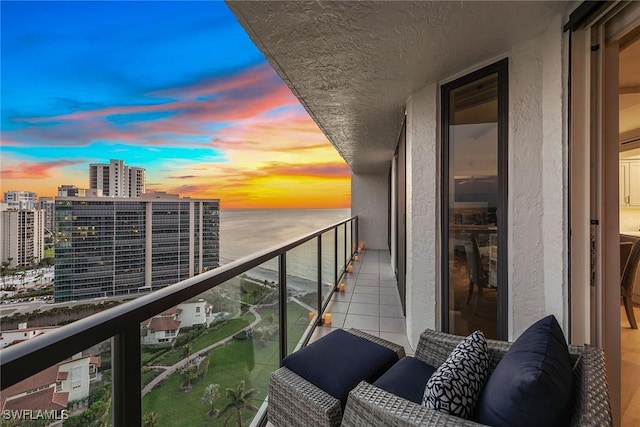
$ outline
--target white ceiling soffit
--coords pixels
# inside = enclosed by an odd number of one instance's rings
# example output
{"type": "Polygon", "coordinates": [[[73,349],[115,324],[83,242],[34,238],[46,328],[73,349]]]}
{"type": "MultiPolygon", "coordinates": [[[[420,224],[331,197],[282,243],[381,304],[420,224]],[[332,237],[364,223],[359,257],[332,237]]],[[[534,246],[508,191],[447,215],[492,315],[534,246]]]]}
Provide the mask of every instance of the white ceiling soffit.
{"type": "Polygon", "coordinates": [[[549,26],[550,18],[567,7],[568,2],[515,2],[349,1],[227,1],[228,6],[257,45],[356,174],[388,172],[403,121],[406,102],[411,93],[431,82],[435,82],[507,51],[511,46],[541,33],[549,26]]]}

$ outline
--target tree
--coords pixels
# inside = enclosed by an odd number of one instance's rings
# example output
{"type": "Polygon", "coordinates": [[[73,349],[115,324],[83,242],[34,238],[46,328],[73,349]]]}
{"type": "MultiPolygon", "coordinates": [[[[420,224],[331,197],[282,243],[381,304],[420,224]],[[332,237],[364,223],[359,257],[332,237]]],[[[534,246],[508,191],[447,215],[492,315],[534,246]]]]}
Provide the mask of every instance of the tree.
{"type": "MultiPolygon", "coordinates": [[[[190,356],[192,349],[192,344],[189,342],[183,346],[183,351],[184,357],[188,359],[190,356]]],[[[187,359],[187,363],[189,363],[188,361],[187,359]]]]}
{"type": "MultiPolygon", "coordinates": [[[[235,410],[236,416],[236,427],[243,427],[242,422],[242,410],[251,410],[255,411],[259,410],[248,400],[259,392],[253,388],[245,391],[245,382],[243,379],[236,388],[226,388],[226,394],[230,401],[220,412],[220,416],[231,410],[235,410]]],[[[226,426],[229,420],[233,417],[234,413],[232,412],[225,421],[224,426],[226,426]]]]}
{"type": "Polygon", "coordinates": [[[158,415],[155,411],[151,411],[144,414],[143,421],[143,427],[158,427],[159,425],[159,417],[158,415]]]}
{"type": "Polygon", "coordinates": [[[210,409],[207,414],[211,417],[215,417],[218,413],[218,409],[217,411],[214,406],[215,402],[219,395],[219,384],[209,384],[206,388],[203,395],[201,399],[202,404],[210,405],[210,409]]]}
{"type": "Polygon", "coordinates": [[[3,289],[6,285],[6,277],[8,273],[10,262],[8,259],[7,261],[3,261],[1,265],[1,269],[0,272],[2,280],[2,283],[3,289]]]}
{"type": "Polygon", "coordinates": [[[197,366],[192,364],[188,364],[182,368],[181,373],[183,374],[186,381],[186,386],[184,383],[182,387],[184,391],[191,390],[193,384],[198,378],[197,366]]]}

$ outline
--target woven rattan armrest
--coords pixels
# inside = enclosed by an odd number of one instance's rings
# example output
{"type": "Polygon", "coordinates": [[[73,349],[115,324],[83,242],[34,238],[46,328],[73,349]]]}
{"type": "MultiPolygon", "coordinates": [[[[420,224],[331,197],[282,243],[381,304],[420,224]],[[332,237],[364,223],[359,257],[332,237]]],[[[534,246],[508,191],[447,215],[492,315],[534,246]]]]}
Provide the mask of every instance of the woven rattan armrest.
{"type": "Polygon", "coordinates": [[[604,353],[601,349],[587,345],[578,347],[570,345],[570,354],[578,354],[578,359],[573,373],[576,386],[571,426],[613,426],[607,379],[604,353]]]}
{"type": "Polygon", "coordinates": [[[472,421],[466,420],[427,408],[397,396],[363,381],[350,393],[342,420],[342,427],[386,427],[425,426],[482,426],[472,421]]]}
{"type": "Polygon", "coordinates": [[[282,367],[272,373],[269,384],[268,409],[268,417],[270,422],[279,427],[297,427],[301,425],[302,420],[315,426],[339,426],[342,416],[342,410],[340,401],[285,367],[282,367]]]}
{"type": "MultiPolygon", "coordinates": [[[[431,330],[426,330],[421,334],[414,357],[436,368],[446,361],[452,351],[465,337],[450,334],[431,330]]],[[[490,360],[489,367],[491,372],[492,371],[510,347],[512,343],[504,341],[491,340],[487,340],[487,344],[490,360]]]]}

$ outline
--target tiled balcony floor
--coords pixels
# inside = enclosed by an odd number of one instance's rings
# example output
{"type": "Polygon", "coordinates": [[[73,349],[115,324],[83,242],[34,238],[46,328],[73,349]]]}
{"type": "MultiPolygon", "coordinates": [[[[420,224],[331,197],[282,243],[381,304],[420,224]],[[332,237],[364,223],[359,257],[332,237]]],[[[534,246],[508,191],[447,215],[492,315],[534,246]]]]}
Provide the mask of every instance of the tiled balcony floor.
{"type": "Polygon", "coordinates": [[[414,353],[407,340],[405,326],[405,318],[402,311],[398,292],[396,279],[391,267],[390,255],[388,251],[380,250],[365,250],[360,255],[360,260],[353,263],[354,267],[353,273],[348,273],[345,281],[346,289],[344,293],[335,293],[326,311],[332,314],[332,325],[318,327],[312,336],[311,341],[325,335],[334,329],[339,328],[347,329],[356,328],[403,346],[408,356],[414,353]]]}

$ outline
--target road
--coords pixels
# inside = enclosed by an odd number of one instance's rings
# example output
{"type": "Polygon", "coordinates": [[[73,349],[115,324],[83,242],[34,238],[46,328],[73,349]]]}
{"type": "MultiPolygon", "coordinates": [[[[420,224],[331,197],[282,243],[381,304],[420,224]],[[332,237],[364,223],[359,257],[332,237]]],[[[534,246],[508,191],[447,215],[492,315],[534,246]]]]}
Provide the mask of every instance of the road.
{"type": "Polygon", "coordinates": [[[201,350],[179,361],[174,365],[167,367],[154,366],[154,368],[165,368],[163,372],[162,372],[145,386],[142,390],[142,396],[145,396],[149,392],[160,382],[187,364],[191,360],[202,354],[207,352],[214,348],[224,345],[232,340],[234,335],[241,331],[248,331],[257,325],[262,319],[261,315],[255,310],[255,306],[250,306],[249,311],[255,316],[255,320],[249,325],[234,334],[216,342],[201,350]]]}

